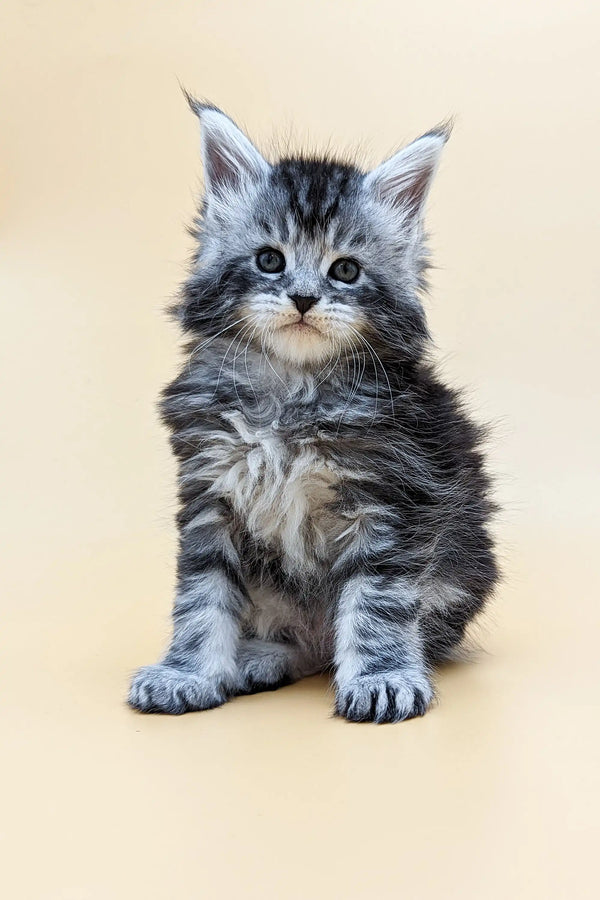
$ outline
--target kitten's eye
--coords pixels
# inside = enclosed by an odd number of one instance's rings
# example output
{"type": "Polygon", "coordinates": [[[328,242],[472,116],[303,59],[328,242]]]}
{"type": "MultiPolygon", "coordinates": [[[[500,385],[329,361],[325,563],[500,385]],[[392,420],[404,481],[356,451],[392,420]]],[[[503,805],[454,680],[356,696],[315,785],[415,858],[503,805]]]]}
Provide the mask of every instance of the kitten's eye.
{"type": "Polygon", "coordinates": [[[285,256],[279,251],[272,248],[264,248],[256,255],[256,261],[259,268],[264,272],[272,274],[282,272],[285,267],[285,256]]]}
{"type": "Polygon", "coordinates": [[[349,284],[356,281],[360,273],[360,267],[355,261],[349,258],[340,258],[333,263],[328,272],[329,277],[335,280],[349,284]]]}

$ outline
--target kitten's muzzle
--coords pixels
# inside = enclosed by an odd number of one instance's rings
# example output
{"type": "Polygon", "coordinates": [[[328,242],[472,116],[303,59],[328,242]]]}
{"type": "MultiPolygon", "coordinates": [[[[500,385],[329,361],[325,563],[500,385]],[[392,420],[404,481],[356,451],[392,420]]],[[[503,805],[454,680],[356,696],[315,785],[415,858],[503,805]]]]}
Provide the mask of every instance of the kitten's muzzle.
{"type": "Polygon", "coordinates": [[[321,298],[309,295],[304,295],[294,294],[289,296],[302,316],[317,303],[321,298]]]}

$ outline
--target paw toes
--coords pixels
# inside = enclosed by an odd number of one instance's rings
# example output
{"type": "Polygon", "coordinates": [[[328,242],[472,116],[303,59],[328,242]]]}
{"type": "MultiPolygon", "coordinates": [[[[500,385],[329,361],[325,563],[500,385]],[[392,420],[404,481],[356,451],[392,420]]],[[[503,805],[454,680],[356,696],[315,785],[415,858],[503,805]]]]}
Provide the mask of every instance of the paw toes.
{"type": "Polygon", "coordinates": [[[422,679],[422,686],[417,686],[401,675],[394,676],[358,676],[345,691],[339,693],[336,703],[336,713],[352,722],[365,722],[386,723],[397,722],[424,715],[432,699],[432,691],[426,679],[422,679]]]}
{"type": "Polygon", "coordinates": [[[222,684],[201,678],[197,673],[187,672],[163,665],[155,665],[140,669],[133,677],[128,699],[129,706],[141,712],[180,715],[189,711],[209,709],[220,705],[228,698],[222,684]]]}
{"type": "Polygon", "coordinates": [[[424,715],[428,708],[428,703],[422,691],[417,688],[414,692],[413,716],[420,716],[424,715]]]}

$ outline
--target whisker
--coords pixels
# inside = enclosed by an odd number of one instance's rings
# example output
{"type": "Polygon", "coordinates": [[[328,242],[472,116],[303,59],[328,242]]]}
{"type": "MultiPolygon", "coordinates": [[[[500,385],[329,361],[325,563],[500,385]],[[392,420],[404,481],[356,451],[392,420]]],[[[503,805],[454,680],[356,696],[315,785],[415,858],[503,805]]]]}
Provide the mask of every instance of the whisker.
{"type": "Polygon", "coordinates": [[[188,362],[188,371],[191,372],[191,366],[194,355],[206,347],[222,334],[252,317],[252,313],[243,317],[232,323],[221,330],[208,340],[200,344],[193,349],[188,362]]]}
{"type": "Polygon", "coordinates": [[[220,383],[226,359],[232,346],[239,341],[247,329],[251,327],[250,325],[246,325],[239,334],[235,336],[229,344],[223,356],[217,378],[217,382],[211,399],[214,399],[217,393],[220,383]]]}
{"type": "Polygon", "coordinates": [[[366,367],[366,360],[363,354],[359,354],[355,345],[351,344],[350,347],[352,355],[353,367],[353,376],[349,394],[339,419],[336,431],[336,436],[339,435],[339,431],[344,417],[362,382],[366,367]]]}
{"type": "Polygon", "coordinates": [[[291,395],[289,387],[286,383],[277,372],[271,362],[269,356],[268,351],[265,345],[265,341],[270,336],[271,330],[274,330],[272,325],[271,327],[267,329],[267,333],[261,339],[261,345],[266,361],[273,372],[278,379],[286,389],[289,397],[291,395]]]}
{"type": "Polygon", "coordinates": [[[366,347],[374,364],[374,371],[376,382],[376,394],[378,395],[377,361],[379,363],[385,377],[390,398],[390,402],[392,415],[392,418],[395,422],[395,416],[394,399],[390,381],[388,375],[387,371],[381,359],[369,341],[362,335],[351,325],[347,326],[352,330],[366,347]]]}
{"type": "Polygon", "coordinates": [[[248,351],[251,343],[258,328],[256,325],[246,342],[244,353],[244,364],[247,378],[252,390],[253,395],[256,403],[258,406],[258,397],[256,393],[252,379],[250,376],[248,365],[248,351]]]}
{"type": "MultiPolygon", "coordinates": [[[[315,389],[325,382],[331,374],[335,369],[340,359],[342,348],[342,341],[338,339],[335,343],[337,344],[338,348],[337,356],[333,362],[330,361],[329,369],[326,372],[322,379],[321,379],[315,383],[315,389]]],[[[319,375],[324,371],[325,367],[320,370],[319,375]]]]}
{"type": "Polygon", "coordinates": [[[367,339],[363,337],[368,348],[375,356],[379,363],[381,367],[386,380],[388,390],[390,397],[390,401],[392,416],[392,418],[395,422],[395,414],[394,399],[388,374],[383,362],[373,347],[367,339]]]}

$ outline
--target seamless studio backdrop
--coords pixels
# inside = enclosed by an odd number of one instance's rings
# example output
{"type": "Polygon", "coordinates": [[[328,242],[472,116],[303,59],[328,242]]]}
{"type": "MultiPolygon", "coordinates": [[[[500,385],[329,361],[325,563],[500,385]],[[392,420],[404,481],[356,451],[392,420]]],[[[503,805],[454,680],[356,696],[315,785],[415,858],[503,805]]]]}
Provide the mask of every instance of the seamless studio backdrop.
{"type": "Polygon", "coordinates": [[[591,898],[594,894],[598,788],[598,382],[598,7],[589,0],[399,3],[394,0],[115,2],[5,0],[0,15],[2,398],[2,700],[3,894],[13,900],[99,900],[127,898],[462,898],[591,898]],[[428,311],[442,369],[453,384],[466,386],[475,415],[492,423],[491,461],[504,510],[497,525],[506,580],[476,637],[485,649],[477,662],[447,666],[438,675],[439,704],[424,718],[392,727],[353,726],[330,717],[332,693],[319,676],[272,694],[240,698],[219,710],[176,718],[137,716],[123,704],[130,670],[155,659],[166,640],[174,576],[174,466],[155,409],[156,394],[178,367],[178,335],[163,313],[184,274],[190,242],[185,232],[201,177],[197,123],[186,106],[177,81],[227,110],[267,152],[275,137],[300,145],[357,150],[370,165],[451,114],[457,120],[427,207],[434,259],[428,311]]]}

